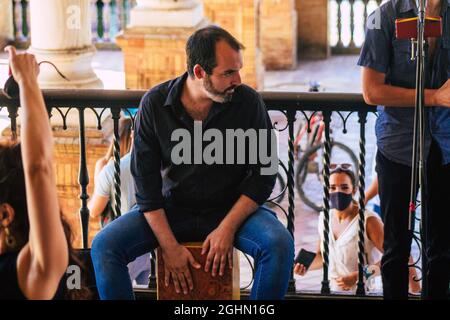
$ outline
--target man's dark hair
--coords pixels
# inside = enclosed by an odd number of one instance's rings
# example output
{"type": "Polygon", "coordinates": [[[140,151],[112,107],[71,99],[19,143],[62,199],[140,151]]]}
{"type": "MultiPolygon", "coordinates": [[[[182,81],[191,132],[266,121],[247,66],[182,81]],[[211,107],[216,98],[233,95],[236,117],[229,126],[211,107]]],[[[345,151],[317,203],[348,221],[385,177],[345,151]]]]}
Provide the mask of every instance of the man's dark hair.
{"type": "Polygon", "coordinates": [[[216,43],[221,40],[226,41],[234,50],[238,51],[246,48],[228,32],[220,27],[213,25],[211,25],[198,30],[189,37],[186,45],[187,67],[189,76],[194,77],[193,67],[198,63],[205,71],[208,75],[212,75],[212,70],[217,66],[216,55],[216,43]]]}

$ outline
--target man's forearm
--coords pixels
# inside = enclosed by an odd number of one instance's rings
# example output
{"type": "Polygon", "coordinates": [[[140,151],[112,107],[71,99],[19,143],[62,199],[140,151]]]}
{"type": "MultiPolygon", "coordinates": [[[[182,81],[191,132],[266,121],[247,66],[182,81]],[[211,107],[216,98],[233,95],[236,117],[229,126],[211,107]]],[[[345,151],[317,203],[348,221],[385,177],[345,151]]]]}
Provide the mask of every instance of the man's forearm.
{"type": "MultiPolygon", "coordinates": [[[[380,85],[372,86],[372,88],[364,88],[364,97],[366,101],[370,104],[374,105],[378,105],[400,107],[413,107],[415,104],[415,98],[416,96],[415,89],[409,89],[390,85],[386,84],[380,85]]],[[[433,89],[425,89],[425,106],[436,106],[435,95],[437,90],[433,89]]]]}
{"type": "Polygon", "coordinates": [[[256,211],[259,206],[257,203],[247,196],[241,195],[224,219],[220,225],[228,229],[232,232],[236,232],[241,225],[252,213],[256,211]]]}
{"type": "Polygon", "coordinates": [[[169,250],[178,244],[178,243],[173,233],[167,220],[166,214],[164,209],[160,209],[152,211],[146,212],[145,211],[144,215],[149,225],[156,237],[160,246],[164,250],[169,250]]]}

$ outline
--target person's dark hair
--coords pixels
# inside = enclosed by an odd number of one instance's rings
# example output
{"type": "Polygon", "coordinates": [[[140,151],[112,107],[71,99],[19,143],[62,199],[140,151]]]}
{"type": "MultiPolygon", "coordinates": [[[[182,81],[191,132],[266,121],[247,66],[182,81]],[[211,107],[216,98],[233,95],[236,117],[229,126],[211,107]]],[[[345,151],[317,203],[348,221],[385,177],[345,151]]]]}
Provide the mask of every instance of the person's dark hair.
{"type": "MultiPolygon", "coordinates": [[[[119,126],[120,148],[120,156],[121,158],[125,155],[130,152],[132,143],[133,119],[126,117],[122,117],[119,122],[119,126]]],[[[105,158],[109,160],[113,158],[114,152],[114,140],[112,140],[106,153],[105,158]]]]}
{"type": "Polygon", "coordinates": [[[186,44],[187,68],[189,76],[194,77],[193,69],[196,64],[199,64],[205,71],[209,75],[211,75],[213,70],[217,65],[216,56],[216,43],[221,40],[226,41],[234,50],[238,51],[246,48],[242,44],[227,31],[215,25],[211,25],[198,30],[190,36],[186,44]]]}
{"type": "MultiPolygon", "coordinates": [[[[30,229],[26,197],[25,179],[21,155],[20,144],[12,141],[0,141],[0,204],[7,203],[14,209],[15,214],[10,226],[10,230],[16,241],[16,245],[13,249],[9,248],[9,251],[16,252],[20,251],[29,241],[29,233],[30,229]]],[[[76,255],[72,245],[72,234],[70,226],[65,220],[61,211],[61,221],[66,237],[69,250],[69,264],[75,264],[79,266],[83,269],[83,265],[76,255]]],[[[87,299],[91,297],[90,291],[83,285],[80,290],[66,290],[65,295],[66,299],[87,299]]]]}
{"type": "Polygon", "coordinates": [[[330,176],[334,174],[341,173],[346,174],[350,179],[354,190],[356,187],[356,180],[355,175],[352,169],[348,169],[336,168],[330,172],[330,176]]]}

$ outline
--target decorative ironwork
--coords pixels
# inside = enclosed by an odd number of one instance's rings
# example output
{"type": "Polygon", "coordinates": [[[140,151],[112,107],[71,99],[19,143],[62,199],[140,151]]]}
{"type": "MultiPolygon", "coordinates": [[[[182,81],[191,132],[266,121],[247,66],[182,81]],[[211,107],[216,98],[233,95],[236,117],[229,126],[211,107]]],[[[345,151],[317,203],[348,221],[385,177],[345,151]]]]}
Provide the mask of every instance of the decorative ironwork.
{"type": "Polygon", "coordinates": [[[336,112],[342,120],[343,124],[343,133],[346,134],[347,132],[347,122],[349,118],[354,112],[350,112],[344,117],[341,112],[336,112]]]}
{"type": "Polygon", "coordinates": [[[360,127],[360,141],[359,145],[360,149],[359,158],[359,215],[358,244],[358,270],[357,295],[364,295],[365,293],[364,279],[365,251],[365,182],[365,157],[366,153],[365,146],[366,142],[365,137],[365,127],[367,120],[367,112],[358,112],[360,127]]]}
{"type": "Polygon", "coordinates": [[[84,109],[79,107],[79,122],[80,126],[79,131],[80,157],[79,177],[78,181],[80,185],[81,192],[80,196],[81,202],[80,215],[82,231],[82,237],[83,249],[88,249],[88,236],[89,214],[89,210],[87,207],[87,201],[89,197],[87,193],[87,186],[89,183],[89,177],[87,168],[86,157],[85,127],[84,114],[84,109]]]}
{"type": "Polygon", "coordinates": [[[114,132],[114,190],[115,190],[114,194],[115,204],[113,208],[115,217],[116,218],[120,217],[121,213],[121,192],[120,185],[121,187],[120,171],[121,173],[120,164],[120,140],[119,129],[120,109],[115,108],[111,108],[113,122],[114,132]]]}
{"type": "Polygon", "coordinates": [[[323,158],[323,171],[324,183],[323,190],[324,194],[323,201],[323,222],[324,226],[323,237],[323,250],[322,254],[323,262],[323,276],[321,292],[323,294],[330,294],[330,289],[328,276],[329,266],[329,245],[330,225],[329,212],[330,214],[329,195],[330,186],[329,181],[330,173],[329,166],[330,168],[331,145],[330,132],[331,112],[327,111],[323,113],[323,119],[325,126],[325,143],[324,148],[325,150],[323,158]]]}
{"type": "MultiPolygon", "coordinates": [[[[295,209],[294,194],[294,127],[297,111],[301,112],[309,123],[316,112],[322,112],[325,125],[324,187],[324,215],[325,219],[324,238],[324,278],[322,282],[322,294],[330,294],[328,278],[328,241],[330,232],[329,227],[329,189],[330,137],[330,125],[332,112],[357,112],[365,114],[363,119],[368,112],[372,112],[376,109],[365,104],[362,96],[358,94],[310,93],[261,92],[268,110],[281,111],[286,116],[287,125],[280,129],[276,122],[273,127],[281,131],[288,130],[288,166],[280,162],[281,170],[287,175],[287,186],[281,190],[288,191],[289,198],[287,211],[283,204],[275,204],[287,216],[287,228],[294,236],[294,213],[295,209]]],[[[88,248],[88,229],[89,211],[86,205],[88,197],[87,188],[89,181],[86,159],[85,122],[85,110],[90,109],[95,114],[97,121],[97,126],[100,130],[105,110],[111,110],[114,124],[114,147],[115,175],[120,176],[120,159],[118,123],[121,111],[130,116],[134,120],[134,116],[130,110],[138,105],[145,91],[137,90],[43,90],[44,97],[50,117],[54,108],[61,117],[64,129],[67,129],[67,117],[72,109],[77,109],[79,113],[79,122],[80,164],[79,168],[80,202],[80,215],[82,230],[83,248],[88,248]]],[[[12,133],[16,132],[17,128],[16,120],[19,101],[8,99],[0,92],[0,105],[8,108],[12,133]]],[[[364,189],[365,145],[364,133],[365,121],[360,121],[361,132],[360,153],[360,175],[359,179],[360,195],[364,189]]],[[[120,199],[120,178],[115,181],[115,199],[120,199]]],[[[295,283],[292,275],[289,288],[289,292],[295,292],[295,283]]],[[[345,117],[340,115],[344,123],[348,120],[349,115],[345,117]]],[[[251,264],[253,275],[255,267],[251,264]]],[[[365,199],[360,197],[360,203],[365,199]]],[[[242,289],[250,287],[251,283],[242,289]]]]}

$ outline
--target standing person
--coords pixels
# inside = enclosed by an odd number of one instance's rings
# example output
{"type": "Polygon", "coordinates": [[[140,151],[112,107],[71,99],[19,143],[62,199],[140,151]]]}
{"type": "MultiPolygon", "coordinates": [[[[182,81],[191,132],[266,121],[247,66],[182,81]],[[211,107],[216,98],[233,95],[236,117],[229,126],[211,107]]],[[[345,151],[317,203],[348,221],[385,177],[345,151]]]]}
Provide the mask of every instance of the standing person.
{"type": "MultiPolygon", "coordinates": [[[[368,21],[377,22],[373,26],[367,27],[365,40],[358,63],[362,68],[362,85],[364,98],[366,103],[379,106],[379,116],[376,124],[377,146],[377,168],[382,216],[385,228],[384,251],[381,266],[384,294],[386,299],[406,299],[408,295],[408,259],[410,252],[413,232],[408,230],[414,114],[416,61],[411,61],[411,45],[410,40],[397,39],[395,35],[395,19],[417,17],[418,11],[415,0],[391,0],[384,4],[369,17],[368,21]]],[[[426,282],[423,288],[423,298],[446,299],[449,289],[450,267],[450,211],[447,201],[449,193],[448,182],[450,178],[450,85],[448,79],[450,68],[449,62],[450,52],[450,10],[448,1],[428,0],[426,10],[426,16],[441,16],[443,20],[443,37],[428,39],[425,49],[425,97],[426,113],[425,144],[426,164],[426,189],[428,210],[424,225],[426,237],[423,241],[426,254],[425,277],[426,282]]]]}
{"type": "MultiPolygon", "coordinates": [[[[254,257],[256,270],[250,299],[281,299],[285,295],[291,273],[294,249],[292,236],[277,219],[275,213],[263,206],[273,189],[277,171],[263,175],[265,166],[259,158],[256,164],[236,164],[236,158],[249,154],[239,148],[237,154],[229,150],[215,151],[228,161],[226,165],[220,159],[208,165],[205,160],[191,163],[192,158],[202,157],[210,145],[199,149],[193,142],[179,157],[189,159],[180,163],[177,155],[172,155],[178,146],[174,141],[174,135],[187,136],[187,141],[201,130],[224,137],[228,129],[265,131],[270,138],[272,125],[261,96],[251,88],[242,84],[239,71],[242,67],[242,45],[225,30],[215,26],[210,26],[197,31],[188,39],[186,47],[187,71],[184,75],[159,85],[149,91],[143,98],[137,115],[131,163],[131,169],[135,181],[138,209],[120,217],[111,223],[97,235],[93,242],[92,255],[101,299],[130,299],[134,298],[126,267],[127,263],[134,258],[160,246],[165,264],[164,275],[165,284],[173,283],[176,291],[186,293],[194,288],[190,268],[202,268],[214,276],[223,274],[225,268],[231,267],[233,246],[254,257]],[[206,255],[206,263],[202,267],[181,243],[189,241],[203,241],[202,254],[206,255]]],[[[276,155],[276,150],[272,150],[272,155],[276,155]]],[[[278,167],[277,158],[274,165],[278,167]]]]}

